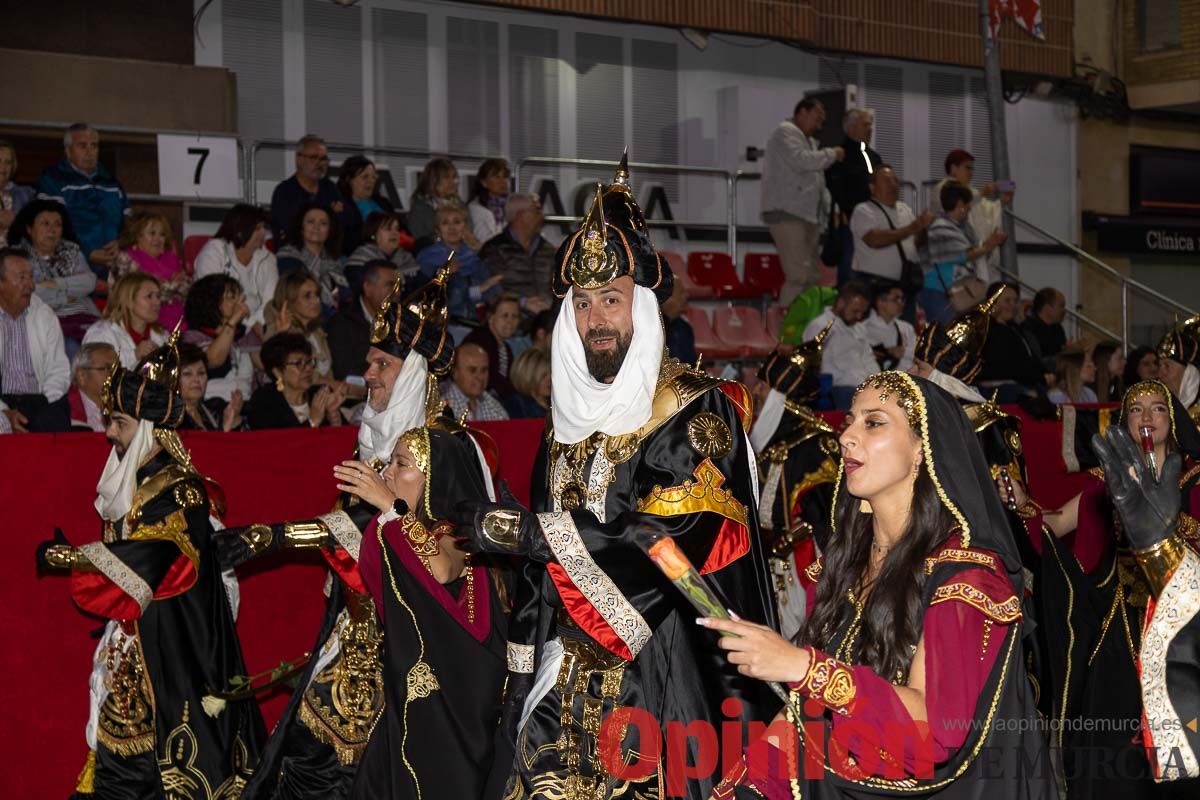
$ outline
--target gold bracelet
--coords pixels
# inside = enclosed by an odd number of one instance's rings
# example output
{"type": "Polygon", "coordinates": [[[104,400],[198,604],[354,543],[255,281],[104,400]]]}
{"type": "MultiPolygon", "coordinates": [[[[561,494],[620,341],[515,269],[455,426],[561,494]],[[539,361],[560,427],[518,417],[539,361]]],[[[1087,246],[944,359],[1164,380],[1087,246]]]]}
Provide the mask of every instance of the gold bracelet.
{"type": "Polygon", "coordinates": [[[1156,599],[1168,583],[1172,574],[1184,558],[1186,546],[1176,534],[1172,534],[1151,547],[1134,551],[1135,558],[1145,573],[1153,595],[1156,599]]]}
{"type": "Polygon", "coordinates": [[[322,546],[329,532],[323,522],[316,521],[285,523],[283,535],[285,547],[298,549],[315,548],[322,546]]]}

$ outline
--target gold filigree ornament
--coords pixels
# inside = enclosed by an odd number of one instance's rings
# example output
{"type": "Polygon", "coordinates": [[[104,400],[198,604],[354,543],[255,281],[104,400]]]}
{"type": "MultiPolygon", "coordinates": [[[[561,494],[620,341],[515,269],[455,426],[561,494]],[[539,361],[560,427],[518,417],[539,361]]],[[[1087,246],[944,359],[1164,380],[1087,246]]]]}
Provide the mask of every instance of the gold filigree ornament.
{"type": "Polygon", "coordinates": [[[582,241],[579,248],[571,255],[568,267],[571,281],[574,286],[587,290],[596,289],[609,283],[616,278],[619,271],[619,263],[615,253],[607,249],[607,228],[603,212],[601,187],[597,185],[594,201],[585,220],[580,234],[582,241]]]}
{"type": "Polygon", "coordinates": [[[689,422],[687,426],[687,434],[689,442],[696,451],[706,458],[715,459],[721,458],[729,452],[733,443],[732,434],[728,425],[718,416],[710,412],[702,412],[695,415],[689,422]]]}
{"type": "Polygon", "coordinates": [[[586,502],[586,489],[580,482],[570,482],[563,488],[560,500],[563,510],[568,511],[574,511],[583,507],[586,502]]]}
{"type": "Polygon", "coordinates": [[[427,662],[419,660],[411,668],[406,678],[407,691],[410,697],[419,698],[425,698],[441,688],[436,676],[427,662]]]}
{"type": "Polygon", "coordinates": [[[498,509],[489,512],[485,515],[481,523],[481,531],[488,539],[505,548],[514,548],[517,544],[517,534],[520,524],[520,512],[503,509],[498,509]]]}
{"type": "Polygon", "coordinates": [[[878,389],[881,403],[886,403],[891,396],[895,395],[897,404],[904,411],[910,427],[915,431],[920,432],[921,428],[919,409],[921,404],[917,397],[918,391],[902,372],[886,371],[870,376],[856,388],[855,397],[867,388],[878,389]]]}

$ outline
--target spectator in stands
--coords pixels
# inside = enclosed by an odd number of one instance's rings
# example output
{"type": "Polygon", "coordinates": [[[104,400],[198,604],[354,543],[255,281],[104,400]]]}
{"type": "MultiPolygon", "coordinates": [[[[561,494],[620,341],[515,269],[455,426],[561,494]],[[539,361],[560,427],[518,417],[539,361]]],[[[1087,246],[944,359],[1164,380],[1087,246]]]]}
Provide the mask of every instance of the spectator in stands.
{"type": "Polygon", "coordinates": [[[1123,387],[1127,388],[1138,382],[1159,379],[1159,363],[1157,354],[1154,348],[1147,346],[1141,346],[1136,348],[1128,354],[1123,375],[1123,387]]]}
{"type": "Polygon", "coordinates": [[[821,148],[815,136],[822,129],[826,116],[824,105],[818,100],[806,97],[795,106],[792,118],[781,122],[768,139],[762,174],[762,219],[768,226],[782,263],[785,279],[780,295],[780,302],[788,307],[794,297],[818,282],[820,235],[828,220],[830,201],[825,182],[825,170],[845,156],[843,147],[821,148]]]}
{"type": "Polygon", "coordinates": [[[173,329],[182,318],[184,301],[191,279],[181,265],[170,223],[166,216],[156,211],[138,210],[132,213],[120,239],[121,251],[113,268],[110,281],[118,281],[122,277],[133,272],[142,272],[156,277],[160,282],[162,306],[158,320],[166,329],[173,329]]]}
{"type": "Polygon", "coordinates": [[[915,328],[908,322],[899,318],[905,299],[903,290],[896,284],[879,286],[874,298],[874,308],[863,324],[867,340],[872,347],[880,369],[906,371],[913,364],[916,341],[915,328]]]}
{"type": "Polygon", "coordinates": [[[365,395],[365,386],[347,387],[333,377],[331,355],[326,333],[321,326],[321,307],[317,282],[305,272],[296,272],[280,277],[275,296],[266,311],[266,334],[268,338],[284,332],[301,334],[309,341],[315,362],[314,381],[319,384],[331,384],[342,390],[348,397],[361,398],[365,395]]]}
{"type": "Polygon", "coordinates": [[[92,342],[83,344],[71,362],[71,385],[67,393],[67,400],[71,430],[104,432],[107,426],[103,414],[103,386],[118,360],[118,354],[110,344],[103,342],[92,342]]]}
{"type": "Polygon", "coordinates": [[[500,158],[489,158],[482,162],[473,181],[467,204],[471,231],[479,243],[486,243],[500,233],[506,223],[506,202],[509,196],[509,184],[511,173],[507,161],[500,158]]]}
{"type": "MultiPolygon", "coordinates": [[[[444,205],[463,206],[458,190],[459,174],[453,162],[445,158],[434,158],[426,164],[419,176],[417,186],[412,195],[408,217],[408,230],[415,240],[414,252],[419,255],[420,250],[432,243],[436,234],[437,222],[436,211],[444,205]]],[[[480,243],[468,229],[463,238],[474,250],[479,251],[480,243]]]]}
{"type": "Polygon", "coordinates": [[[185,303],[185,321],[188,329],[182,336],[183,341],[195,345],[205,352],[208,373],[207,398],[217,397],[229,402],[234,391],[239,391],[243,397],[249,396],[253,371],[251,353],[255,339],[247,336],[244,321],[249,317],[249,310],[244,293],[236,280],[223,274],[213,274],[197,280],[190,290],[185,303]]]}
{"type": "Polygon", "coordinates": [[[290,177],[277,185],[272,195],[270,220],[277,252],[287,243],[301,244],[299,239],[293,240],[289,238],[296,230],[295,221],[303,210],[314,206],[328,209],[334,216],[343,213],[344,201],[337,187],[327,176],[330,161],[327,148],[323,139],[310,133],[299,140],[295,158],[296,172],[290,177]]]}
{"type": "Polygon", "coordinates": [[[694,332],[684,313],[687,306],[686,287],[678,280],[673,283],[672,293],[661,305],[661,309],[666,337],[666,345],[668,354],[689,365],[695,364],[697,358],[694,332]]]}
{"type": "Polygon", "coordinates": [[[80,246],[70,239],[70,224],[65,209],[60,202],[40,198],[27,204],[13,224],[23,235],[20,247],[26,252],[33,267],[37,294],[58,315],[71,355],[87,328],[99,317],[99,311],[89,296],[97,284],[96,274],[91,270],[80,246]]]}
{"type": "Polygon", "coordinates": [[[0,249],[0,413],[0,433],[17,432],[58,432],[69,430],[69,411],[65,396],[69,388],[70,369],[63,345],[62,331],[57,316],[35,293],[33,267],[26,253],[13,248],[0,249]]]}
{"type": "Polygon", "coordinates": [[[279,273],[275,254],[264,246],[269,218],[266,212],[252,205],[239,203],[233,206],[226,214],[215,236],[205,243],[195,259],[194,275],[197,280],[212,275],[221,274],[235,280],[242,289],[249,312],[244,323],[262,336],[264,307],[273,296],[279,273]]]}
{"type": "Polygon", "coordinates": [[[920,293],[920,302],[928,321],[947,323],[957,312],[950,299],[953,292],[967,292],[972,302],[981,302],[984,298],[972,294],[975,287],[981,291],[986,282],[978,273],[975,265],[998,247],[1007,238],[1003,231],[993,231],[981,245],[968,219],[972,194],[969,188],[954,182],[947,182],[941,188],[939,198],[941,213],[928,227],[926,249],[929,264],[920,293]],[[976,278],[974,285],[966,280],[969,276],[976,278]]]}
{"type": "Polygon", "coordinates": [[[872,347],[861,323],[869,308],[870,290],[862,281],[853,280],[840,287],[832,306],[828,307],[805,327],[802,337],[803,341],[810,341],[828,325],[833,323],[823,347],[822,372],[831,376],[833,387],[833,398],[837,408],[848,408],[854,391],[862,381],[879,370],[872,347]]]}
{"type": "Polygon", "coordinates": [[[382,304],[392,290],[397,278],[397,270],[392,262],[381,258],[365,263],[362,272],[363,276],[357,301],[346,304],[331,317],[326,326],[328,343],[332,364],[332,375],[336,380],[345,381],[351,376],[363,376],[366,368],[367,353],[371,346],[370,341],[372,324],[382,304]]]}
{"type": "Polygon", "coordinates": [[[509,377],[510,369],[514,359],[512,350],[507,340],[515,334],[519,325],[520,313],[517,297],[508,293],[496,295],[488,305],[484,323],[469,333],[461,342],[477,344],[487,355],[489,370],[486,387],[503,399],[513,391],[509,377]]]}
{"type": "Polygon", "coordinates": [[[18,185],[13,181],[18,165],[15,147],[8,141],[0,140],[0,247],[6,240],[8,230],[21,209],[37,195],[32,187],[18,185]]]}
{"type": "Polygon", "coordinates": [[[272,380],[255,390],[247,407],[247,426],[253,430],[342,424],[340,409],[345,396],[341,389],[314,383],[314,361],[311,346],[303,335],[292,333],[281,333],[263,342],[261,354],[264,369],[272,380]]]}
{"type": "MultiPolygon", "coordinates": [[[[941,190],[945,185],[955,184],[969,189],[972,195],[967,220],[976,235],[977,241],[985,241],[995,233],[1003,229],[1003,214],[1000,195],[994,183],[985,184],[980,190],[972,186],[975,160],[970,153],[962,149],[955,149],[946,156],[944,166],[947,177],[934,186],[934,199],[939,198],[941,190]]],[[[976,276],[986,283],[998,276],[999,254],[997,250],[993,250],[974,260],[973,265],[976,276]]],[[[1010,205],[1013,195],[1012,191],[1003,194],[1003,202],[1010,205]]]]}
{"type": "Polygon", "coordinates": [[[1066,334],[1062,324],[1066,314],[1066,295],[1051,287],[1047,287],[1040,290],[1034,295],[1031,312],[1021,323],[1020,329],[1033,353],[1041,362],[1044,373],[1054,371],[1057,355],[1067,344],[1066,334]]]}
{"type": "Polygon", "coordinates": [[[357,294],[363,278],[363,268],[369,261],[388,260],[405,280],[413,278],[418,270],[418,264],[406,247],[405,240],[410,247],[413,241],[403,229],[399,215],[391,212],[376,212],[369,215],[363,228],[363,241],[345,262],[344,271],[350,291],[357,294]]]}
{"type": "Polygon", "coordinates": [[[394,206],[379,190],[379,184],[375,167],[372,161],[361,155],[348,157],[341,165],[337,185],[343,199],[343,206],[340,216],[340,223],[342,230],[342,254],[348,256],[362,243],[367,240],[363,228],[366,220],[374,213],[394,213],[394,206]]]}
{"type": "Polygon", "coordinates": [[[417,258],[421,274],[431,280],[453,252],[458,267],[451,276],[447,288],[447,304],[451,318],[473,322],[476,318],[476,306],[481,302],[486,302],[500,293],[499,284],[504,276],[491,274],[467,240],[467,213],[464,207],[456,205],[442,205],[436,212],[438,240],[418,253],[417,258]]]}
{"type": "Polygon", "coordinates": [[[880,164],[872,175],[868,184],[870,197],[855,208],[850,225],[854,240],[853,271],[855,278],[865,282],[871,288],[882,279],[886,282],[899,283],[905,291],[906,304],[901,316],[910,322],[915,321],[915,294],[919,286],[920,270],[914,236],[932,224],[933,215],[924,210],[918,217],[907,204],[899,199],[899,179],[890,165],[880,164]]]}
{"type": "Polygon", "coordinates": [[[185,412],[179,428],[187,430],[228,431],[240,429],[243,423],[242,411],[243,399],[240,391],[234,391],[229,402],[217,397],[206,398],[208,374],[205,352],[194,345],[182,343],[178,347],[180,368],[179,379],[179,392],[184,404],[185,412]]]}
{"type": "Polygon", "coordinates": [[[159,321],[161,305],[161,284],[157,278],[147,273],[134,272],[121,277],[112,287],[102,318],[91,326],[83,337],[82,343],[107,343],[117,351],[121,365],[131,370],[152,351],[165,342],[167,335],[159,321]]]}
{"type": "Polygon", "coordinates": [[[854,250],[857,245],[850,227],[850,221],[857,206],[870,198],[869,183],[872,176],[882,163],[882,158],[870,145],[873,132],[873,115],[865,109],[851,109],[843,116],[843,128],[845,136],[841,145],[845,157],[831,166],[826,173],[826,182],[833,201],[840,215],[841,223],[836,227],[840,248],[840,259],[838,265],[838,285],[852,278],[854,250]]]}
{"type": "Polygon", "coordinates": [[[544,347],[550,349],[554,327],[557,319],[557,310],[549,308],[534,315],[529,321],[527,334],[532,346],[544,347]]]}
{"type": "Polygon", "coordinates": [[[548,413],[551,400],[551,361],[549,348],[531,347],[525,350],[516,358],[511,371],[511,378],[514,391],[502,401],[510,419],[535,418],[544,418],[548,413]]]}
{"type": "Polygon", "coordinates": [[[441,382],[440,389],[443,400],[449,404],[455,418],[470,421],[504,420],[509,418],[504,406],[488,388],[489,378],[488,353],[475,342],[463,342],[456,350],[450,380],[441,382]]]}
{"type": "Polygon", "coordinates": [[[479,254],[493,275],[503,276],[504,290],[515,294],[521,299],[522,308],[531,313],[537,313],[550,307],[552,303],[550,288],[555,259],[555,248],[541,235],[544,225],[544,216],[539,198],[531,193],[514,193],[508,197],[505,207],[506,227],[499,233],[487,241],[479,254]]]}
{"type": "Polygon", "coordinates": [[[1097,394],[1087,385],[1096,379],[1096,369],[1089,351],[1080,347],[1074,347],[1057,353],[1054,374],[1054,387],[1047,392],[1048,401],[1056,404],[1073,403],[1097,403],[1097,394]]]}
{"type": "Polygon", "coordinates": [[[1038,388],[1045,385],[1047,375],[1015,321],[1019,299],[1019,287],[1013,283],[995,282],[988,287],[987,296],[991,297],[1003,286],[1005,290],[993,305],[988,332],[983,351],[983,364],[977,380],[986,389],[999,389],[998,401],[1002,403],[1016,402],[1020,397],[1036,393],[1038,388]]]}
{"type": "Polygon", "coordinates": [[[334,215],[330,210],[320,206],[311,206],[302,210],[293,223],[289,237],[289,242],[277,252],[278,269],[281,276],[293,271],[304,271],[319,282],[321,304],[331,311],[339,306],[343,291],[348,294],[348,286],[340,261],[340,228],[334,215]]]}
{"type": "Polygon", "coordinates": [[[1098,403],[1119,402],[1124,395],[1125,385],[1123,380],[1126,364],[1126,358],[1119,342],[1105,341],[1095,345],[1090,356],[1095,370],[1094,389],[1098,403]]]}
{"type": "Polygon", "coordinates": [[[64,133],[65,158],[42,172],[35,186],[40,197],[56,201],[64,205],[80,247],[98,277],[106,278],[109,270],[116,262],[119,252],[118,238],[124,218],[131,209],[123,187],[99,162],[99,136],[97,131],[86,123],[74,123],[64,133]]]}

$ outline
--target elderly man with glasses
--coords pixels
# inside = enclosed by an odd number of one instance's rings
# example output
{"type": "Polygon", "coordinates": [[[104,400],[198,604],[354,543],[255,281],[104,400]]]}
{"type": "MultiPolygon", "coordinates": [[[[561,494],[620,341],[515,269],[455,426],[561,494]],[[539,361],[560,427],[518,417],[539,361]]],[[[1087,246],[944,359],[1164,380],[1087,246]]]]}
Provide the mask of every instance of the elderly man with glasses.
{"type": "Polygon", "coordinates": [[[285,242],[286,234],[300,210],[315,205],[328,209],[336,215],[341,213],[343,208],[342,196],[334,182],[328,178],[330,162],[327,148],[323,139],[311,134],[303,137],[298,143],[295,159],[296,171],[292,176],[277,185],[272,195],[271,206],[271,225],[277,251],[285,242]]]}

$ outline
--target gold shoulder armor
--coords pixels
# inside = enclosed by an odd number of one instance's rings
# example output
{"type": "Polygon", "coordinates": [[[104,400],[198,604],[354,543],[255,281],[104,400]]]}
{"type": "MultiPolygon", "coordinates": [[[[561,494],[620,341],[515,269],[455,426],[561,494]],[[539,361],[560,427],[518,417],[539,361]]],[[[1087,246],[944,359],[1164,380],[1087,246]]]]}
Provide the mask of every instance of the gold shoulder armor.
{"type": "Polygon", "coordinates": [[[610,460],[617,464],[628,459],[651,433],[704,393],[722,384],[722,380],[686,366],[676,359],[664,356],[652,405],[652,411],[649,420],[634,432],[608,437],[605,447],[610,460]]]}
{"type": "Polygon", "coordinates": [[[175,503],[185,508],[194,507],[186,504],[183,500],[203,502],[203,492],[199,486],[199,476],[192,468],[176,463],[172,463],[149,478],[135,489],[131,507],[128,513],[126,530],[131,530],[139,525],[144,506],[168,490],[173,490],[175,503]],[[187,485],[175,486],[187,480],[187,485]]]}

